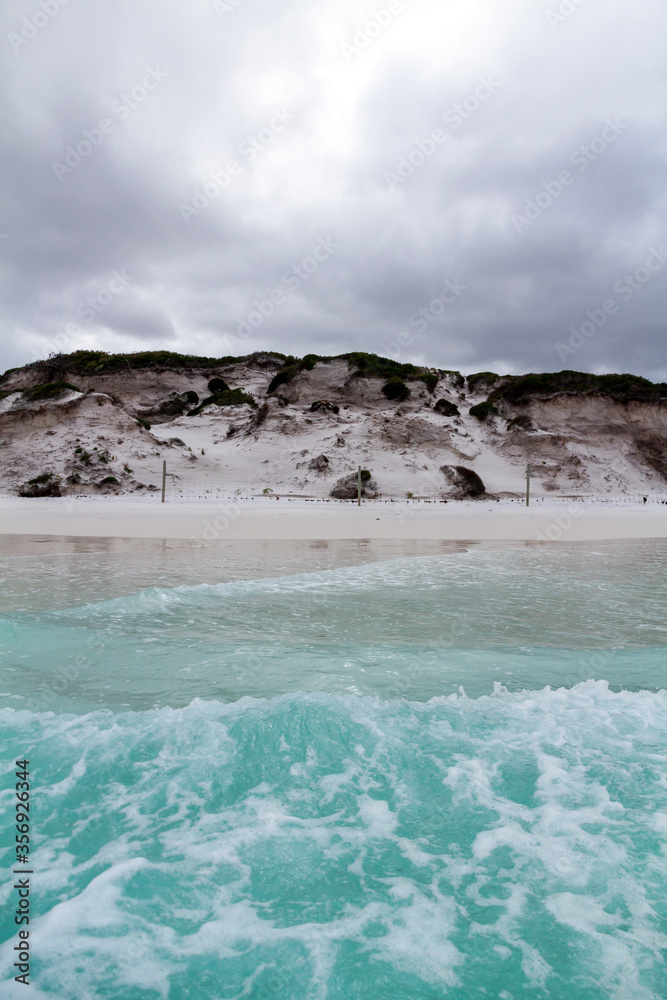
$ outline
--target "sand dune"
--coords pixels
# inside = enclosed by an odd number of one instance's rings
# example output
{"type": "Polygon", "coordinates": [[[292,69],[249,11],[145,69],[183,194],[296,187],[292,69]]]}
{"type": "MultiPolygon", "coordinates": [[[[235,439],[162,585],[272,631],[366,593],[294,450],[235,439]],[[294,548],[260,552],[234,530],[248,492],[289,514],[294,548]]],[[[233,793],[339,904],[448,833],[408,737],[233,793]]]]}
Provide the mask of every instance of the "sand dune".
{"type": "Polygon", "coordinates": [[[14,494],[36,477],[58,485],[55,492],[68,495],[138,494],[161,488],[162,461],[167,460],[169,496],[190,499],[207,496],[281,494],[328,498],[335,484],[361,467],[370,471],[381,498],[455,498],[457,493],[447,469],[466,468],[478,475],[490,495],[519,498],[525,489],[526,465],[531,462],[533,496],[628,497],[667,496],[667,398],[660,387],[634,380],[639,388],[624,396],[593,387],[497,395],[506,383],[495,376],[469,376],[423,368],[406,377],[407,398],[387,399],[387,360],[376,359],[376,368],[358,369],[360,356],[287,364],[294,360],[271,354],[256,354],[238,361],[133,367],[129,363],[108,371],[109,361],[88,371],[77,356],[56,358],[7,373],[0,381],[0,491],[14,494]]]}

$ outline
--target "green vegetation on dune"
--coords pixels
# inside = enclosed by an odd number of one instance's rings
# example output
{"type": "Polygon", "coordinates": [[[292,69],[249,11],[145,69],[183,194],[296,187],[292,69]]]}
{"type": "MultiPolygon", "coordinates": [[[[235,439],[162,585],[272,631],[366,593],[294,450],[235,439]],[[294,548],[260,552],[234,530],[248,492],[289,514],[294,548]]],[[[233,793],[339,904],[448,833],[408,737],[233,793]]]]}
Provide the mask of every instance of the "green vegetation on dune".
{"type": "Polygon", "coordinates": [[[210,405],[215,405],[219,407],[230,406],[235,406],[247,404],[253,407],[257,406],[255,399],[252,395],[245,393],[241,388],[236,388],[217,393],[206,398],[195,408],[189,411],[188,416],[195,416],[202,412],[204,408],[210,405]]]}
{"type": "MultiPolygon", "coordinates": [[[[222,367],[250,361],[256,356],[269,354],[282,360],[286,358],[282,353],[273,351],[258,352],[245,356],[227,356],[216,358],[182,354],[170,351],[148,351],[112,354],[102,351],[81,350],[66,354],[53,355],[48,358],[25,367],[35,367],[46,370],[50,373],[71,372],[86,375],[104,374],[122,371],[139,371],[151,368],[166,369],[201,369],[222,367]]],[[[21,370],[14,367],[3,374],[2,379],[21,370]]]]}
{"type": "Polygon", "coordinates": [[[468,385],[471,390],[480,385],[495,385],[486,400],[470,408],[469,413],[481,421],[498,414],[497,403],[503,402],[520,405],[534,398],[555,396],[563,394],[586,396],[601,396],[620,402],[654,402],[667,401],[667,383],[651,383],[647,378],[626,374],[597,375],[567,370],[554,373],[532,373],[521,376],[497,376],[492,373],[481,373],[468,377],[468,385]]]}
{"type": "MultiPolygon", "coordinates": [[[[208,383],[209,392],[215,395],[224,392],[229,391],[229,386],[222,378],[213,378],[208,383]]],[[[187,393],[186,396],[193,395],[198,395],[195,393],[187,393]]],[[[198,399],[194,402],[198,402],[198,399]]]]}
{"type": "Polygon", "coordinates": [[[389,379],[382,388],[382,392],[387,399],[391,401],[401,402],[406,400],[410,395],[410,390],[406,384],[399,378],[394,377],[389,379]]]}
{"type": "Polygon", "coordinates": [[[18,491],[20,496],[28,498],[58,497],[62,496],[60,484],[62,479],[49,471],[35,477],[22,485],[18,491]]]}
{"type": "Polygon", "coordinates": [[[528,374],[521,376],[507,376],[503,378],[502,384],[496,387],[487,398],[490,403],[501,400],[517,403],[522,402],[534,396],[552,395],[562,393],[570,393],[607,396],[620,401],[656,401],[667,398],[667,383],[653,383],[642,377],[629,374],[616,374],[598,375],[565,370],[557,373],[528,374]]]}
{"type": "Polygon", "coordinates": [[[488,400],[473,406],[469,410],[469,414],[482,422],[485,421],[492,416],[498,415],[498,409],[488,400]]]}
{"type": "Polygon", "coordinates": [[[438,384],[439,378],[437,374],[431,373],[430,372],[417,376],[418,379],[424,382],[430,394],[434,394],[438,384]]]}
{"type": "MultiPolygon", "coordinates": [[[[47,375],[50,382],[56,382],[59,374],[74,373],[85,376],[141,371],[149,369],[190,370],[203,370],[250,363],[256,357],[272,356],[279,360],[283,365],[271,381],[268,391],[272,393],[281,385],[288,384],[299,372],[312,370],[318,362],[324,364],[339,360],[347,361],[349,366],[354,369],[353,376],[380,379],[423,380],[430,393],[434,392],[441,375],[452,374],[462,386],[464,377],[458,372],[446,370],[438,373],[407,362],[403,363],[367,352],[355,351],[329,356],[311,353],[299,358],[276,351],[258,351],[246,356],[225,356],[216,358],[182,354],[170,351],[145,351],[113,354],[101,351],[80,350],[67,354],[52,355],[47,359],[27,365],[26,369],[37,369],[47,375]]],[[[0,382],[23,369],[14,367],[0,376],[0,382]]]]}
{"type": "MultiPolygon", "coordinates": [[[[331,356],[322,356],[311,353],[300,358],[274,351],[257,351],[245,356],[203,357],[167,351],[148,351],[114,354],[101,351],[80,350],[67,354],[52,355],[47,359],[9,370],[0,377],[0,383],[24,371],[42,375],[42,384],[25,390],[0,390],[0,399],[12,391],[23,391],[26,399],[54,399],[66,391],[82,391],[64,379],[67,374],[89,376],[104,374],[145,371],[149,369],[201,371],[253,363],[253,359],[261,359],[262,367],[266,366],[265,358],[273,359],[281,366],[269,383],[268,392],[273,394],[282,385],[289,384],[301,371],[311,371],[317,363],[347,361],[352,378],[382,379],[386,383],[423,381],[430,393],[435,393],[440,377],[449,376],[460,389],[464,386],[464,377],[457,371],[426,368],[361,351],[354,351],[331,356]]],[[[531,373],[519,376],[483,371],[466,376],[468,393],[483,390],[490,394],[474,415],[484,419],[494,412],[489,408],[499,401],[519,404],[532,397],[567,393],[603,395],[620,401],[657,401],[667,399],[667,383],[651,383],[647,378],[626,374],[597,375],[567,370],[554,373],[531,373]]],[[[224,396],[226,383],[217,376],[209,380],[209,391],[213,394],[202,406],[214,401],[219,405],[237,405],[236,397],[217,403],[218,398],[224,396]]],[[[188,398],[184,405],[198,404],[188,398]]]]}
{"type": "Polygon", "coordinates": [[[287,384],[301,371],[300,363],[295,364],[291,364],[279,371],[270,382],[267,391],[270,394],[282,385],[287,384]]]}
{"type": "Polygon", "coordinates": [[[460,415],[460,411],[457,405],[444,398],[440,398],[436,403],[434,407],[435,412],[440,413],[447,417],[458,416],[460,415]]]}
{"type": "Polygon", "coordinates": [[[490,386],[495,384],[503,377],[493,372],[484,371],[469,375],[466,379],[469,393],[473,393],[477,388],[490,386]]]}
{"type": "Polygon", "coordinates": [[[339,360],[344,360],[359,373],[363,373],[367,377],[389,378],[394,377],[403,378],[420,375],[424,370],[410,363],[402,363],[366,352],[354,351],[332,356],[322,356],[314,354],[306,354],[303,359],[291,358],[286,359],[286,368],[294,368],[298,371],[303,370],[312,370],[316,363],[327,363],[339,360]]]}
{"type": "Polygon", "coordinates": [[[395,378],[402,379],[420,374],[422,370],[409,363],[400,363],[393,360],[364,352],[349,352],[327,360],[347,360],[349,364],[366,377],[374,377],[388,379],[395,378]]]}
{"type": "Polygon", "coordinates": [[[82,390],[75,386],[67,382],[59,381],[36,386],[30,389],[25,390],[23,394],[25,399],[32,401],[55,399],[70,392],[81,392],[82,390]]]}

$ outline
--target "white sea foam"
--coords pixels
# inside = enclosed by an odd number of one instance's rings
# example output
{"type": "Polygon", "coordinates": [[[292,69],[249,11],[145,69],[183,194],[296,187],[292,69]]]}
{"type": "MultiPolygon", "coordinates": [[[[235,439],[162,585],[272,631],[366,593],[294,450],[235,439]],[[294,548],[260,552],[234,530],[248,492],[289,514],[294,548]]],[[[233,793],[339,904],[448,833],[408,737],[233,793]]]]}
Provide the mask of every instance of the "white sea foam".
{"type": "MultiPolygon", "coordinates": [[[[601,981],[609,996],[658,1000],[667,938],[660,920],[667,866],[667,789],[665,785],[667,692],[613,693],[604,682],[588,682],[569,689],[440,698],[423,704],[309,694],[225,704],[195,700],[185,709],[65,717],[0,711],[7,760],[30,731],[30,758],[41,761],[35,787],[35,867],[39,887],[32,933],[40,948],[33,970],[42,997],[71,997],[76,973],[76,995],[93,995],[99,981],[118,984],[109,995],[131,1000],[142,990],[172,1000],[204,972],[226,977],[230,996],[255,995],[326,995],[327,984],[360,975],[372,983],[394,983],[397,996],[459,989],[471,995],[491,981],[514,997],[526,989],[561,992],[569,982],[601,981]]],[[[0,948],[2,996],[19,996],[9,978],[11,941],[0,948]]]]}

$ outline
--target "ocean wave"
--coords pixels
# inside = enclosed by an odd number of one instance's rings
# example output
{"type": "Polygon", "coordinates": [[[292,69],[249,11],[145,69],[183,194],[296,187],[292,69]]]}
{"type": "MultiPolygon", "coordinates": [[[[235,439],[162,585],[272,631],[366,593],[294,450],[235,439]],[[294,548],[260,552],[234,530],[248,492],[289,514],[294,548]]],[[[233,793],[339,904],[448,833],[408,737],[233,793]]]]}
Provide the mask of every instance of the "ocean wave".
{"type": "MultiPolygon", "coordinates": [[[[198,700],[181,709],[69,716],[0,710],[4,761],[28,755],[33,775],[34,867],[40,886],[32,928],[37,996],[124,998],[352,996],[379,997],[504,996],[633,997],[658,1000],[664,969],[664,886],[667,873],[667,788],[665,784],[667,692],[613,693],[604,682],[586,682],[567,689],[496,693],[475,699],[459,694],[418,703],[312,693],[226,703],[198,700]]],[[[0,969],[3,997],[21,996],[11,979],[13,926],[6,906],[0,969]]],[[[0,799],[5,829],[13,806],[7,792],[0,799]]],[[[7,904],[12,888],[5,883],[0,901],[7,904]]]]}

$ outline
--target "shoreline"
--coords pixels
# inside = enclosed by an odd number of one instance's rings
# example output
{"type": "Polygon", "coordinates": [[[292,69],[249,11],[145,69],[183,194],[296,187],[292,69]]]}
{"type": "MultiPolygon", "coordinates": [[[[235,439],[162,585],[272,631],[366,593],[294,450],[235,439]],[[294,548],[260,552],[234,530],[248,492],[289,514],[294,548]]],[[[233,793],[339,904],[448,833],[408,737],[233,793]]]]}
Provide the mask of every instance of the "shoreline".
{"type": "Polygon", "coordinates": [[[529,509],[520,503],[476,501],[459,503],[366,501],[362,504],[291,499],[214,499],[203,501],[171,501],[161,505],[159,495],[139,499],[121,497],[28,499],[0,496],[0,536],[51,536],[84,538],[181,539],[204,543],[217,540],[350,540],[523,541],[546,542],[667,538],[667,505],[604,500],[573,501],[564,499],[537,500],[529,509]]]}

